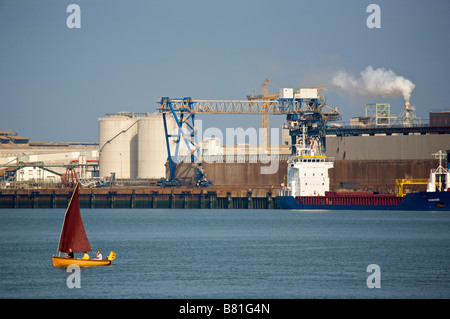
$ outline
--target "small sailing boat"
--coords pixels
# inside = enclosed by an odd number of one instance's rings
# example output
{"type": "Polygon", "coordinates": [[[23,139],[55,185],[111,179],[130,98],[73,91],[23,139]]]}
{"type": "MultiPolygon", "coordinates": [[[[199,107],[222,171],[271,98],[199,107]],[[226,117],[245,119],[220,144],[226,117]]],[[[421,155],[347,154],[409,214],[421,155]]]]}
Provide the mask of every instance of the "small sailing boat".
{"type": "Polygon", "coordinates": [[[52,262],[54,267],[66,267],[75,264],[79,266],[99,266],[110,265],[116,254],[112,250],[107,259],[92,259],[70,258],[60,257],[61,252],[68,253],[71,248],[73,253],[88,252],[92,250],[85,231],[80,212],[79,197],[78,193],[79,189],[79,183],[77,183],[65,214],[64,221],[61,233],[58,250],[58,256],[52,255],[52,262]]]}

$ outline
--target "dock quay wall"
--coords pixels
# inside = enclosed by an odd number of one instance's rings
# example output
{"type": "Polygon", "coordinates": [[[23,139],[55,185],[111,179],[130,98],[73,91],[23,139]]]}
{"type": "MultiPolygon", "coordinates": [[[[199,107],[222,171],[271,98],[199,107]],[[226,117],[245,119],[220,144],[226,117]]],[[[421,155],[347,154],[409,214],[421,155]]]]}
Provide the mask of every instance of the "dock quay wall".
{"type": "MultiPolygon", "coordinates": [[[[204,208],[265,209],[276,208],[276,196],[285,178],[287,162],[281,162],[277,173],[269,175],[260,174],[261,163],[214,163],[204,164],[208,179],[212,179],[214,184],[205,188],[186,187],[188,186],[162,188],[154,186],[144,186],[142,181],[137,187],[130,182],[130,186],[118,186],[107,188],[80,188],[80,204],[82,208],[204,208]]],[[[363,190],[386,194],[395,194],[395,179],[404,179],[428,178],[431,169],[435,169],[440,163],[435,159],[430,160],[418,159],[415,160],[335,160],[333,168],[329,170],[330,182],[330,191],[345,190],[359,191],[363,190]]],[[[49,188],[14,189],[5,188],[0,190],[0,208],[66,208],[71,195],[71,189],[49,188]]],[[[426,190],[426,185],[409,185],[405,187],[410,191],[426,190]]]]}
{"type": "MultiPolygon", "coordinates": [[[[203,208],[230,209],[269,209],[276,208],[275,198],[278,193],[278,189],[272,187],[268,188],[250,187],[234,187],[226,188],[222,187],[192,188],[183,187],[161,188],[81,188],[79,193],[80,208],[188,208],[199,209],[203,208]]],[[[20,190],[6,189],[0,190],[0,208],[55,208],[66,209],[72,193],[71,189],[48,189],[24,189],[20,190]]]]}

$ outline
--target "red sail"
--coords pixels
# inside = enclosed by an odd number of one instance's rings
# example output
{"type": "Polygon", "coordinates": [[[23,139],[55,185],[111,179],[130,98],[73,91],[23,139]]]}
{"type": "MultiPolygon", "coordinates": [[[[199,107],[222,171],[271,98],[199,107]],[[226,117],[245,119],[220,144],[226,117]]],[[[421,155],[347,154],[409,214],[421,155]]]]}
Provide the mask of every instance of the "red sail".
{"type": "Polygon", "coordinates": [[[79,200],[78,191],[79,187],[78,183],[76,186],[65,215],[65,217],[60,239],[58,251],[63,252],[68,252],[70,247],[74,253],[77,253],[87,251],[92,251],[92,250],[87,237],[82,220],[80,212],[79,200]]]}

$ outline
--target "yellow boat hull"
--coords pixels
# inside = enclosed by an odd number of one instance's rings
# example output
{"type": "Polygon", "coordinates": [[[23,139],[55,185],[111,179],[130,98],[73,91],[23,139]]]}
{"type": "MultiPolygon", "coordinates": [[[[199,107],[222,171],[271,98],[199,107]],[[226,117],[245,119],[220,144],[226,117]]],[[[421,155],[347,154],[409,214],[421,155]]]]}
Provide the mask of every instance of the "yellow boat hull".
{"type": "Polygon", "coordinates": [[[111,260],[102,260],[88,259],[72,258],[68,258],[58,257],[52,256],[52,262],[54,267],[67,267],[70,265],[77,265],[81,267],[102,266],[111,265],[111,260]]]}

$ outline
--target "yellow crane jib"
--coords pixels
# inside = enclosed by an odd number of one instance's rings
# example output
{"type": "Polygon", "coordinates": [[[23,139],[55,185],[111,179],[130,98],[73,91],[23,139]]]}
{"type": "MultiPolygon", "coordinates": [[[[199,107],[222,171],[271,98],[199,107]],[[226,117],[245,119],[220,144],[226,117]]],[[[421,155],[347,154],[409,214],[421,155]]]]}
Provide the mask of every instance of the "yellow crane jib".
{"type": "Polygon", "coordinates": [[[407,194],[404,193],[404,185],[427,185],[428,183],[428,179],[396,179],[396,181],[395,192],[397,197],[403,197],[407,194]]]}

